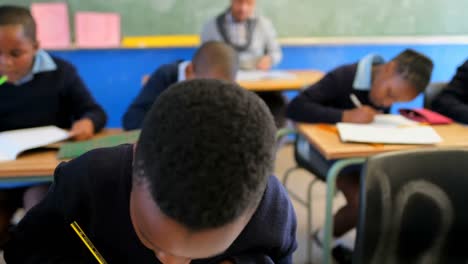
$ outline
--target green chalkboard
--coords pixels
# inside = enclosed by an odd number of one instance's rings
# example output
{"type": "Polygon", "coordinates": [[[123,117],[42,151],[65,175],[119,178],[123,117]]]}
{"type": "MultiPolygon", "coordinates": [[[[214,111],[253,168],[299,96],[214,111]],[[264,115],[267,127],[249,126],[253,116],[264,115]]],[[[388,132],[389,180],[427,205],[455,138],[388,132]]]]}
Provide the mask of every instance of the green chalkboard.
{"type": "MultiPolygon", "coordinates": [[[[466,19],[466,10],[468,10],[468,0],[257,0],[260,13],[270,17],[277,29],[280,37],[351,36],[432,35],[468,35],[468,23],[466,19]]],[[[229,0],[67,0],[71,13],[78,11],[92,11],[119,12],[122,16],[122,30],[124,36],[141,35],[198,34],[204,22],[224,10],[229,5],[229,0]]],[[[6,3],[13,4],[28,5],[33,1],[23,0],[0,0],[1,5],[6,3]]],[[[36,0],[36,2],[54,2],[54,0],[36,0]]]]}

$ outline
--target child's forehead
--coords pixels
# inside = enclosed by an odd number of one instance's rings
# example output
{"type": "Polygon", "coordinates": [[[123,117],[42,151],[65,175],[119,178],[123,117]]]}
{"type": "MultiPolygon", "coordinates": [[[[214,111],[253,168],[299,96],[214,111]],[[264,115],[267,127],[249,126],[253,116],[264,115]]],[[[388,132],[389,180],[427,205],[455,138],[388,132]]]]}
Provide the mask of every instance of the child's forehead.
{"type": "Polygon", "coordinates": [[[3,40],[14,41],[19,42],[27,40],[31,41],[33,40],[29,37],[27,35],[23,25],[19,24],[8,24],[6,25],[0,25],[0,38],[3,40]]]}

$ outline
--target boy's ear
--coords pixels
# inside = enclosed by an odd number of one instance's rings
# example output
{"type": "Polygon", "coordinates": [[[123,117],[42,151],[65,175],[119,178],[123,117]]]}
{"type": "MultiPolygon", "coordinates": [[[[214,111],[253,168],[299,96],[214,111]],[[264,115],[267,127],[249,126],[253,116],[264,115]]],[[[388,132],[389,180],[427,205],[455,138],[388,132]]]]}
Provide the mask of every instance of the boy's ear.
{"type": "Polygon", "coordinates": [[[397,62],[393,61],[391,61],[387,63],[385,68],[386,68],[387,73],[391,75],[395,75],[397,71],[397,62]]]}
{"type": "Polygon", "coordinates": [[[195,77],[194,67],[192,62],[190,62],[187,66],[185,70],[185,75],[187,80],[194,79],[195,77]]]}
{"type": "Polygon", "coordinates": [[[33,45],[34,51],[37,51],[38,50],[40,46],[39,41],[35,40],[37,41],[34,41],[33,45]]]}

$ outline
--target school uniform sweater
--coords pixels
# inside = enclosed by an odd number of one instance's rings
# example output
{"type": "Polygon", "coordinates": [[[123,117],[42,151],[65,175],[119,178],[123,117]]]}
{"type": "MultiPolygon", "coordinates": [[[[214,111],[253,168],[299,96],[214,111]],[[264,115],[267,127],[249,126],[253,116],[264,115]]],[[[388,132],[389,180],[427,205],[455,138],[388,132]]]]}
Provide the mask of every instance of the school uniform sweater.
{"type": "MultiPolygon", "coordinates": [[[[70,227],[70,223],[76,220],[109,264],[128,263],[149,264],[160,263],[152,251],[144,247],[137,237],[131,222],[129,209],[130,193],[132,184],[133,145],[122,145],[117,147],[95,150],[67,163],[63,163],[55,170],[55,180],[46,198],[28,213],[15,229],[11,239],[4,252],[5,260],[10,264],[46,263],[50,264],[63,263],[96,263],[91,254],[70,227]]],[[[190,263],[218,263],[222,260],[231,259],[238,263],[292,263],[292,254],[296,247],[295,233],[296,229],[296,221],[294,212],[285,190],[275,177],[270,177],[267,188],[255,213],[243,231],[226,252],[219,256],[202,260],[196,260],[190,263]]]]}
{"type": "Polygon", "coordinates": [[[453,119],[458,122],[464,123],[468,123],[468,59],[464,64],[458,67],[456,74],[445,89],[435,98],[432,104],[432,109],[453,119]]]}
{"type": "Polygon", "coordinates": [[[161,66],[151,76],[138,95],[131,104],[122,118],[123,126],[125,130],[141,129],[145,115],[149,110],[154,102],[159,96],[164,91],[173,84],[177,83],[179,78],[179,64],[183,61],[177,61],[177,62],[161,66]]]}
{"type": "Polygon", "coordinates": [[[84,118],[90,118],[94,125],[96,132],[102,129],[106,122],[106,115],[103,110],[95,101],[72,65],[60,59],[52,57],[52,58],[58,69],[51,71],[47,71],[34,74],[32,80],[17,85],[10,83],[6,83],[0,86],[0,131],[50,125],[54,125],[63,128],[67,129],[71,127],[74,121],[84,118]]]}
{"type": "Polygon", "coordinates": [[[373,105],[369,98],[369,90],[356,89],[352,86],[356,75],[358,64],[349,64],[338,68],[326,74],[323,79],[303,91],[295,98],[291,102],[288,106],[287,112],[287,116],[294,121],[298,122],[319,123],[334,123],[341,122],[344,111],[355,108],[355,106],[350,99],[350,95],[354,93],[363,105],[368,105],[388,113],[388,109],[383,109],[373,105]]]}

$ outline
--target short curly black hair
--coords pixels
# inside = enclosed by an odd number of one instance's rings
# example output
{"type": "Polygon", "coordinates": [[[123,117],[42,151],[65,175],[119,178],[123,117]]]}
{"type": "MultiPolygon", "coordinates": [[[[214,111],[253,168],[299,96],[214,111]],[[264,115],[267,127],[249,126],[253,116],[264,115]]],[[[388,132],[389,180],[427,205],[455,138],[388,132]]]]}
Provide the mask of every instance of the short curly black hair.
{"type": "Polygon", "coordinates": [[[163,213],[193,231],[219,227],[232,222],[249,209],[255,209],[262,197],[273,168],[275,137],[275,124],[268,108],[257,95],[240,87],[236,84],[217,80],[197,79],[173,85],[159,96],[146,116],[136,150],[133,175],[135,184],[149,183],[150,192],[155,202],[163,213]]]}
{"type": "Polygon", "coordinates": [[[21,25],[23,28],[25,36],[28,37],[31,41],[35,42],[37,41],[36,36],[36,24],[34,19],[30,11],[26,7],[10,5],[0,5],[0,26],[13,25],[21,25]]]}
{"type": "Polygon", "coordinates": [[[411,49],[406,49],[391,60],[397,62],[397,71],[403,79],[407,81],[420,93],[424,92],[430,81],[433,69],[433,63],[431,59],[423,54],[411,49]]]}

